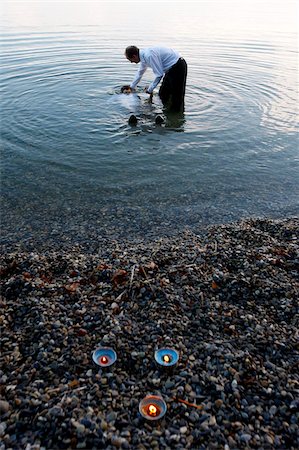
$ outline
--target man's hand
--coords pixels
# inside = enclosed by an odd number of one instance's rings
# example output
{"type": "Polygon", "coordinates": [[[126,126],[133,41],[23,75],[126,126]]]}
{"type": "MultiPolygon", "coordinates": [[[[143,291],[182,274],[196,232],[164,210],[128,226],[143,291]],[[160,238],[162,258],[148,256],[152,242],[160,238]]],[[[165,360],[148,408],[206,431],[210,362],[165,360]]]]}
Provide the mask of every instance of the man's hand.
{"type": "Polygon", "coordinates": [[[144,91],[149,94],[149,98],[148,102],[151,103],[152,103],[153,96],[153,92],[149,92],[147,87],[146,89],[145,87],[144,91]]]}

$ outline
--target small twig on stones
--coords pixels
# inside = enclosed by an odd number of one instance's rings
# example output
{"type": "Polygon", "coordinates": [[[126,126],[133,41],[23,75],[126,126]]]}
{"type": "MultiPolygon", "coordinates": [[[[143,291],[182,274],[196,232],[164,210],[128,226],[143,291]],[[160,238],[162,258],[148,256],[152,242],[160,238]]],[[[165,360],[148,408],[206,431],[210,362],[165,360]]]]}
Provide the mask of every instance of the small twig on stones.
{"type": "Polygon", "coordinates": [[[153,289],[151,284],[150,283],[149,279],[146,273],[144,268],[141,266],[139,268],[142,273],[143,273],[145,278],[146,278],[146,280],[149,285],[152,292],[154,292],[154,289],[153,289]]]}
{"type": "Polygon", "coordinates": [[[119,295],[118,296],[115,300],[116,303],[118,301],[121,300],[122,296],[126,293],[126,290],[125,290],[119,295]]]}
{"type": "Polygon", "coordinates": [[[191,403],[185,400],[177,398],[171,398],[175,401],[177,401],[191,407],[194,407],[200,410],[201,410],[205,407],[202,405],[196,405],[198,404],[191,403]]]}
{"type": "Polygon", "coordinates": [[[131,289],[134,276],[135,270],[136,265],[133,265],[133,266],[130,279],[129,289],[131,289]]]}

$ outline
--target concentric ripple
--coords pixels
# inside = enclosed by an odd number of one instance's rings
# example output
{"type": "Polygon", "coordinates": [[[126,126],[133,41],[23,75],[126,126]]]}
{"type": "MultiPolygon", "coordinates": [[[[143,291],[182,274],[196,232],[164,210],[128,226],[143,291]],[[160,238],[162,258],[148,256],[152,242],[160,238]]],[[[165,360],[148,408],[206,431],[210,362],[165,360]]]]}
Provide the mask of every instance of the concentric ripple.
{"type": "Polygon", "coordinates": [[[155,125],[155,115],[165,113],[156,93],[153,105],[148,104],[142,88],[152,80],[152,72],[146,73],[135,98],[120,93],[120,85],[131,82],[137,66],[128,64],[123,55],[123,28],[108,31],[107,27],[100,30],[88,27],[75,30],[50,32],[4,31],[2,39],[2,78],[1,83],[2,107],[2,183],[3,207],[6,213],[3,226],[11,231],[43,223],[54,224],[70,216],[77,224],[88,216],[102,220],[105,209],[105,226],[115,225],[115,210],[119,227],[124,221],[133,227],[181,226],[228,220],[254,214],[283,214],[297,209],[298,165],[297,86],[297,58],[294,34],[286,33],[277,39],[248,36],[236,39],[229,35],[190,37],[187,45],[183,35],[178,34],[174,44],[189,63],[184,115],[166,114],[163,126],[155,125]],[[129,126],[127,120],[133,112],[140,119],[136,127],[129,126]]]}

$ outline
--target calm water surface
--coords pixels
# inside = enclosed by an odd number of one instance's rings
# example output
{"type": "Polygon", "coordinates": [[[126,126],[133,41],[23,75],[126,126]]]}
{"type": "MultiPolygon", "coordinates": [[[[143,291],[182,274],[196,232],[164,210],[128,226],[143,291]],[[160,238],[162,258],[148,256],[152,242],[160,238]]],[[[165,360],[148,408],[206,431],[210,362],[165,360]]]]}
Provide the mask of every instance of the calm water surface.
{"type": "Polygon", "coordinates": [[[274,217],[298,214],[297,35],[293,21],[296,14],[295,3],[281,2],[256,6],[246,2],[237,8],[237,2],[212,2],[188,4],[142,3],[47,3],[7,3],[2,24],[2,43],[1,116],[2,150],[1,155],[2,236],[5,242],[25,241],[30,238],[70,240],[88,239],[89,229],[110,236],[170,233],[188,226],[196,229],[209,223],[224,222],[255,215],[274,217]],[[120,94],[120,87],[132,80],[138,66],[128,63],[123,55],[124,48],[131,44],[142,46],[161,44],[176,48],[189,63],[184,115],[165,115],[165,125],[154,126],[155,115],[165,113],[156,93],[153,105],[148,104],[142,90],[154,78],[150,69],[140,83],[139,96],[131,97],[120,94]],[[137,127],[130,127],[126,121],[132,112],[141,118],[137,127]],[[128,14],[133,7],[136,15],[128,14]]]}

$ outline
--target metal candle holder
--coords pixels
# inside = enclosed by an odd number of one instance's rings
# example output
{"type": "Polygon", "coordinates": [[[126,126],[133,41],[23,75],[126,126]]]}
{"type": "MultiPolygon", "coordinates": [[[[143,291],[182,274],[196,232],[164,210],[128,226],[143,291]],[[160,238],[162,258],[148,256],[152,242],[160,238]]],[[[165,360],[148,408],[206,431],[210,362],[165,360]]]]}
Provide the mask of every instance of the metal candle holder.
{"type": "Polygon", "coordinates": [[[173,367],[178,362],[179,358],[179,354],[175,349],[171,348],[160,348],[155,351],[155,361],[160,365],[164,367],[173,367]]]}
{"type": "Polygon", "coordinates": [[[115,363],[117,359],[117,355],[115,351],[112,348],[108,347],[97,347],[99,348],[95,349],[92,355],[92,358],[95,363],[96,364],[102,367],[108,367],[115,363]]]}
{"type": "Polygon", "coordinates": [[[159,396],[155,395],[148,395],[141,400],[139,404],[139,411],[143,418],[147,419],[148,420],[153,421],[161,419],[165,414],[167,410],[167,406],[163,398],[159,396]]]}

